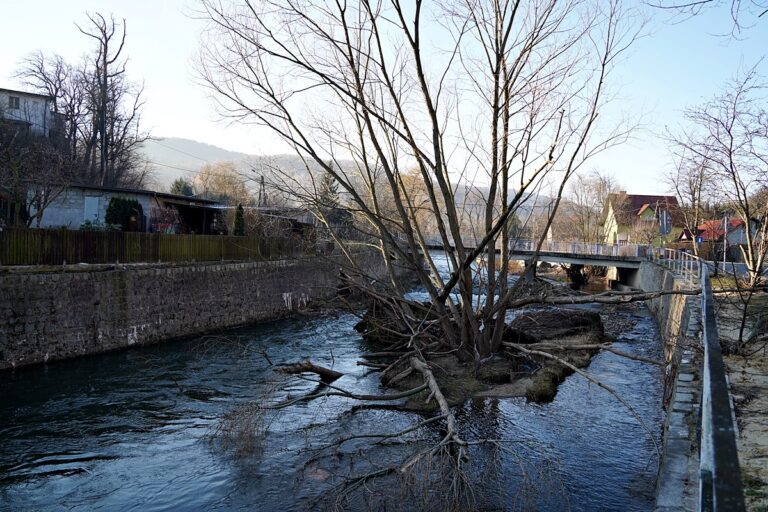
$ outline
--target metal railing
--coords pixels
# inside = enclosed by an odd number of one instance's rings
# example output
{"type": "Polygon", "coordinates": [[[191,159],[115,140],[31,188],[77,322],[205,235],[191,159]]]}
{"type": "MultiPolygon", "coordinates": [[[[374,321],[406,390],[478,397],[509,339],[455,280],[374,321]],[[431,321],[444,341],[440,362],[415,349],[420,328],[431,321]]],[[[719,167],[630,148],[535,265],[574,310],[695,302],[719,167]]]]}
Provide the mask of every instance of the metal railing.
{"type": "Polygon", "coordinates": [[[703,268],[707,268],[707,262],[692,254],[674,249],[662,248],[650,248],[648,252],[648,259],[670,270],[674,273],[679,275],[685,282],[694,287],[699,286],[703,268]]]}
{"type": "Polygon", "coordinates": [[[707,266],[701,267],[702,307],[702,341],[704,352],[704,359],[702,385],[701,418],[699,511],[728,511],[739,512],[745,509],[736,441],[736,431],[729,393],[725,366],[722,356],[716,319],[713,295],[707,266]]]}
{"type": "MultiPolygon", "coordinates": [[[[542,243],[541,252],[570,254],[572,255],[618,257],[641,258],[647,257],[648,251],[652,248],[646,245],[636,244],[619,245],[615,244],[585,243],[575,242],[546,241],[542,243]]],[[[512,243],[510,249],[512,252],[519,251],[531,251],[535,250],[537,242],[525,239],[518,239],[512,243]]]]}

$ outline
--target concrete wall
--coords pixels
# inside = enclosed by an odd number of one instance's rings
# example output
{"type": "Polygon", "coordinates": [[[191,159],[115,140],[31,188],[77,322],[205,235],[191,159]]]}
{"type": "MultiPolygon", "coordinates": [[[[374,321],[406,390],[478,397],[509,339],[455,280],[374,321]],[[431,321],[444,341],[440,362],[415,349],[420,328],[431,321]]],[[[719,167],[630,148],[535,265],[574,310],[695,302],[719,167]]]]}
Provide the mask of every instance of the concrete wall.
{"type": "MultiPolygon", "coordinates": [[[[693,511],[697,508],[699,463],[698,459],[699,409],[701,390],[701,364],[695,348],[700,345],[701,321],[701,295],[666,295],[648,302],[648,306],[656,319],[663,337],[666,362],[665,406],[667,413],[663,435],[662,453],[656,491],[655,511],[693,511]]],[[[640,286],[645,291],[690,289],[689,285],[661,266],[646,261],[640,268],[638,278],[640,286]]]]}
{"type": "MultiPolygon", "coordinates": [[[[310,301],[334,296],[338,285],[339,266],[326,260],[280,261],[162,266],[133,265],[99,270],[62,272],[12,273],[0,274],[0,369],[103,352],[139,344],[146,344],[279,317],[290,313],[310,301]]],[[[382,268],[380,257],[373,253],[366,253],[363,257],[371,260],[362,268],[382,268]]]]}
{"type": "MultiPolygon", "coordinates": [[[[680,356],[681,343],[686,339],[697,339],[700,331],[700,303],[701,299],[699,295],[679,295],[671,294],[649,301],[648,306],[656,319],[665,342],[665,354],[668,362],[675,353],[680,356]]],[[[666,291],[691,289],[690,285],[675,277],[670,271],[654,263],[644,262],[639,270],[636,282],[638,287],[646,291],[666,291]]]]}

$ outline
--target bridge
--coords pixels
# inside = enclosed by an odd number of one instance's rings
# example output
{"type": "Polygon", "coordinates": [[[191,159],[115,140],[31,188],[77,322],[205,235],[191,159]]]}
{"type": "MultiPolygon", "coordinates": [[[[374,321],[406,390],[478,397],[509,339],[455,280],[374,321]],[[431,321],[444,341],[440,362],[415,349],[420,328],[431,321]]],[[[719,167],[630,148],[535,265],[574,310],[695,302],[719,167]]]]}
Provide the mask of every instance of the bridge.
{"type": "MultiPolygon", "coordinates": [[[[580,243],[549,241],[544,241],[538,254],[538,260],[553,263],[578,264],[634,269],[639,269],[642,262],[647,261],[650,247],[646,245],[633,244],[629,245],[612,245],[593,243],[580,243]]],[[[516,259],[528,259],[534,255],[536,243],[529,240],[517,240],[510,246],[510,255],[516,259]]]]}
{"type": "MultiPolygon", "coordinates": [[[[596,243],[586,243],[551,241],[544,241],[538,254],[538,261],[553,263],[578,264],[586,265],[607,266],[623,268],[638,269],[643,261],[647,261],[651,246],[638,244],[618,245],[612,245],[596,243]]],[[[533,256],[537,242],[527,239],[517,239],[510,246],[510,254],[513,259],[525,260],[533,256]]],[[[435,238],[427,241],[427,249],[443,250],[444,246],[440,240],[435,238]]],[[[477,241],[471,237],[466,237],[462,240],[465,248],[474,249],[477,245],[477,241]]],[[[449,250],[453,250],[455,246],[451,245],[449,250]]],[[[500,253],[498,247],[496,252],[500,253]]]]}
{"type": "MultiPolygon", "coordinates": [[[[695,286],[699,285],[703,269],[716,267],[717,263],[703,260],[687,252],[641,244],[612,245],[608,244],[551,241],[543,241],[536,260],[551,263],[602,266],[616,269],[613,278],[621,284],[637,287],[637,271],[643,262],[652,261],[670,269],[689,284],[695,286]]],[[[517,239],[510,246],[511,259],[528,260],[534,255],[537,242],[526,239],[517,239]]],[[[442,250],[444,246],[435,239],[426,245],[430,249],[442,250]]],[[[470,239],[464,239],[464,247],[471,249],[476,242],[470,239]]]]}
{"type": "MultiPolygon", "coordinates": [[[[656,510],[745,511],[736,440],[737,432],[731,404],[726,368],[721,351],[713,293],[709,277],[709,268],[717,265],[682,251],[643,245],[608,245],[548,241],[543,243],[538,254],[538,260],[557,263],[592,265],[615,267],[619,277],[634,278],[643,263],[652,262],[667,269],[684,288],[701,290],[698,320],[700,331],[698,347],[686,347],[678,363],[669,409],[668,422],[656,496],[656,510]],[[686,416],[695,426],[695,445],[689,445],[689,440],[680,437],[682,429],[686,429],[686,416]],[[682,487],[693,485],[695,489],[697,484],[695,503],[679,508],[685,502],[682,487]],[[701,359],[693,354],[697,351],[704,355],[701,359]]],[[[525,259],[532,257],[535,251],[535,244],[529,240],[516,240],[510,248],[510,253],[514,258],[525,259]]]]}

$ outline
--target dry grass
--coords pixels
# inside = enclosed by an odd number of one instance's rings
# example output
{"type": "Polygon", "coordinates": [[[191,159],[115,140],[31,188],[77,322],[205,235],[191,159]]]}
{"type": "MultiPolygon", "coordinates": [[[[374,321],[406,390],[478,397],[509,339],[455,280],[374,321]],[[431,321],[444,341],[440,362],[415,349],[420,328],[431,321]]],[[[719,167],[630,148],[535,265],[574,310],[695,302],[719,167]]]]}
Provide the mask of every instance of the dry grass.
{"type": "Polygon", "coordinates": [[[230,451],[237,457],[243,457],[257,455],[262,451],[269,427],[278,417],[280,411],[266,407],[281,387],[279,381],[265,391],[263,398],[256,402],[251,402],[239,405],[226,414],[222,418],[212,429],[208,436],[209,440],[214,443],[218,443],[223,450],[230,451]]]}

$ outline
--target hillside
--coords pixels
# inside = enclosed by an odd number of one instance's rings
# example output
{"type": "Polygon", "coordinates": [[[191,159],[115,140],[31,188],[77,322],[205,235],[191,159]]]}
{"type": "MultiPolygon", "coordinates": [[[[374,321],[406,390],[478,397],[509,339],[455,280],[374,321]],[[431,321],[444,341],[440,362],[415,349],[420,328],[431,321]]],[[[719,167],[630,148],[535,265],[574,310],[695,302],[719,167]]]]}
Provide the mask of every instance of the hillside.
{"type": "MultiPolygon", "coordinates": [[[[151,168],[151,180],[149,187],[158,190],[168,190],[172,182],[179,177],[191,179],[204,164],[220,161],[232,161],[241,170],[253,175],[254,182],[262,174],[268,176],[272,174],[271,169],[278,168],[302,182],[308,182],[305,163],[298,156],[289,154],[273,155],[255,155],[231,151],[205,143],[183,138],[168,137],[157,140],[151,140],[144,143],[143,153],[151,168]]],[[[479,186],[471,193],[467,187],[458,186],[454,195],[458,204],[464,204],[465,197],[469,204],[476,204],[480,197],[487,194],[487,187],[479,186]]],[[[546,210],[551,201],[549,197],[542,196],[523,205],[518,216],[525,219],[532,209],[540,213],[546,210]]],[[[316,164],[310,163],[310,168],[315,168],[316,164]]],[[[354,168],[350,161],[347,168],[354,168]]]]}
{"type": "Polygon", "coordinates": [[[294,176],[301,176],[307,173],[303,162],[298,156],[285,154],[266,156],[249,154],[231,151],[212,145],[188,139],[171,137],[147,141],[141,149],[151,169],[151,180],[150,187],[160,190],[167,190],[172,182],[179,177],[190,179],[207,163],[214,163],[220,161],[230,161],[235,163],[237,167],[245,171],[253,169],[254,179],[264,169],[270,167],[278,167],[294,176]]]}

